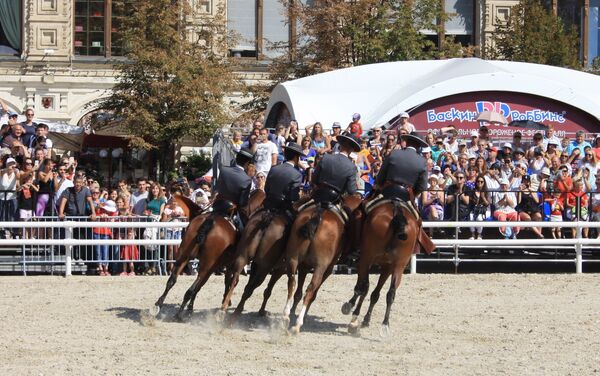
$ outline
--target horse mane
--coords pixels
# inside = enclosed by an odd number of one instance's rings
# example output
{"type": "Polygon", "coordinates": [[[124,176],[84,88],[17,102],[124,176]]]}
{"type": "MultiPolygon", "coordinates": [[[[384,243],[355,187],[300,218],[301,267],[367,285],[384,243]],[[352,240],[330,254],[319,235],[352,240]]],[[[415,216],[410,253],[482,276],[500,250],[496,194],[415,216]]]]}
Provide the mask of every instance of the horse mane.
{"type": "Polygon", "coordinates": [[[315,214],[303,225],[298,230],[300,236],[306,239],[310,239],[314,238],[318,227],[321,221],[322,215],[324,208],[319,205],[316,210],[315,214]]]}

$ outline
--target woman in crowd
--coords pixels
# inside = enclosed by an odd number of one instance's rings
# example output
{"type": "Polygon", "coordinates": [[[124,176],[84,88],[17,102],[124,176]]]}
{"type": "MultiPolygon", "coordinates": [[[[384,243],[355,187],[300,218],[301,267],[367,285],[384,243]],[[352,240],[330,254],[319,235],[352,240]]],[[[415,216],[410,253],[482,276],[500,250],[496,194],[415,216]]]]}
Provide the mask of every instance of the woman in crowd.
{"type": "Polygon", "coordinates": [[[471,191],[465,184],[466,176],[463,172],[457,172],[455,175],[456,183],[449,186],[446,198],[447,210],[445,210],[446,217],[451,220],[456,219],[460,221],[466,221],[469,217],[469,210],[471,191]]]}
{"type": "MultiPolygon", "coordinates": [[[[491,199],[490,194],[487,189],[486,182],[484,174],[476,175],[475,186],[470,199],[470,210],[469,219],[472,221],[483,221],[489,217],[489,210],[491,199]]],[[[482,239],[482,235],[483,227],[470,227],[471,235],[470,239],[482,239]]]]}
{"type": "Polygon", "coordinates": [[[546,161],[543,154],[543,150],[536,148],[533,153],[534,157],[534,158],[529,165],[529,173],[532,174],[539,174],[546,165],[546,161]]]}
{"type": "Polygon", "coordinates": [[[16,168],[17,162],[12,158],[10,157],[6,159],[5,166],[7,166],[0,171],[0,219],[3,221],[14,221],[17,210],[17,196],[15,192],[20,187],[19,180],[19,173],[16,168]]]}
{"type": "Polygon", "coordinates": [[[239,151],[240,150],[243,143],[242,136],[241,132],[236,130],[236,131],[233,132],[232,139],[231,141],[234,149],[237,151],[239,151]]]}
{"type": "Polygon", "coordinates": [[[476,157],[475,166],[477,169],[477,174],[485,174],[487,171],[487,164],[485,158],[481,156],[476,157]]]}
{"type": "Polygon", "coordinates": [[[307,126],[305,130],[307,136],[310,136],[311,140],[311,147],[318,153],[324,154],[330,150],[330,142],[329,138],[324,134],[322,124],[318,122],[313,125],[307,126]]]}
{"type": "Polygon", "coordinates": [[[381,155],[383,159],[390,155],[392,151],[398,149],[399,147],[396,142],[396,136],[395,134],[391,132],[387,134],[385,143],[384,144],[381,151],[381,155]]]}
{"type": "MultiPolygon", "coordinates": [[[[521,185],[519,187],[519,191],[517,197],[519,213],[519,220],[524,221],[541,221],[542,218],[539,193],[531,189],[531,180],[529,175],[523,176],[521,185]]],[[[540,239],[544,239],[541,227],[532,227],[532,230],[536,237],[540,239]]]]}
{"type": "Polygon", "coordinates": [[[117,189],[119,196],[122,196],[128,203],[130,200],[131,194],[129,190],[129,187],[126,181],[127,180],[119,180],[118,184],[117,189]]]}
{"type": "Polygon", "coordinates": [[[53,180],[55,175],[52,171],[54,165],[51,159],[44,159],[37,172],[36,179],[36,184],[39,188],[37,196],[35,216],[40,217],[45,215],[46,209],[49,206],[50,198],[53,193],[53,189],[54,185],[53,180]]]}
{"type": "MultiPolygon", "coordinates": [[[[152,183],[150,188],[148,197],[145,202],[145,207],[144,214],[149,216],[157,221],[162,217],[166,204],[166,199],[163,191],[161,187],[158,183],[152,183]]],[[[149,228],[145,230],[145,237],[148,239],[155,239],[158,235],[158,228],[149,228]]],[[[154,260],[158,260],[158,247],[151,246],[145,248],[149,252],[149,257],[154,260]]],[[[146,275],[153,275],[157,273],[156,269],[156,265],[150,265],[146,271],[146,275]]]]}
{"type": "Polygon", "coordinates": [[[341,124],[338,122],[334,122],[332,126],[332,132],[330,138],[330,146],[332,151],[339,151],[338,143],[337,138],[341,133],[341,124]]]}
{"type": "MultiPolygon", "coordinates": [[[[34,197],[39,188],[34,183],[34,176],[33,172],[28,172],[24,173],[21,173],[20,180],[20,187],[18,190],[17,198],[18,218],[21,221],[27,221],[31,219],[35,208],[34,197]]],[[[24,236],[26,238],[30,238],[30,230],[26,228],[24,236]]]]}
{"type": "MultiPolygon", "coordinates": [[[[445,194],[443,190],[439,185],[438,175],[432,175],[428,177],[429,187],[421,196],[423,208],[423,217],[429,221],[438,221],[443,220],[444,216],[445,194]]],[[[432,226],[429,230],[430,236],[433,237],[434,229],[432,226]]]]}
{"type": "Polygon", "coordinates": [[[297,122],[293,120],[292,119],[289,126],[285,131],[284,138],[285,136],[286,143],[292,142],[301,144],[300,143],[300,142],[302,138],[299,131],[297,122]]]}
{"type": "MultiPolygon", "coordinates": [[[[509,183],[507,179],[503,178],[500,182],[500,192],[496,195],[494,205],[495,203],[495,210],[493,214],[494,218],[499,221],[517,221],[518,217],[518,214],[516,210],[517,200],[515,194],[509,191],[509,183]]],[[[501,235],[507,238],[511,238],[516,239],[520,229],[517,227],[512,229],[510,228],[501,227],[499,230],[501,235]]]]}

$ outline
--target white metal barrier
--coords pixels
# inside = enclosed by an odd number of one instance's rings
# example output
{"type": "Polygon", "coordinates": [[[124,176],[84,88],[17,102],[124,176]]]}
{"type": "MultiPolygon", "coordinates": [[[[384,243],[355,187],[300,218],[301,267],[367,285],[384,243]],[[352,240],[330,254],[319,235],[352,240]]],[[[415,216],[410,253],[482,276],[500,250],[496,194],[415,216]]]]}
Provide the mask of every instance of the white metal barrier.
{"type": "MultiPolygon", "coordinates": [[[[430,259],[413,255],[411,262],[411,273],[417,273],[417,262],[442,261],[454,262],[456,266],[461,262],[561,262],[574,263],[577,274],[583,272],[583,262],[600,262],[600,259],[584,260],[582,251],[584,247],[600,246],[600,239],[587,239],[581,237],[583,228],[600,228],[600,222],[587,222],[583,221],[567,222],[515,222],[483,221],[479,222],[463,221],[456,222],[448,221],[438,221],[434,222],[423,222],[423,228],[454,228],[483,227],[488,228],[511,227],[576,228],[576,239],[487,239],[479,240],[457,239],[432,239],[438,247],[453,247],[454,257],[443,259],[430,259]],[[533,246],[548,246],[568,248],[573,248],[575,255],[573,259],[552,259],[554,260],[525,258],[497,259],[492,258],[478,259],[460,259],[458,251],[462,249],[487,247],[487,246],[504,248],[516,246],[524,247],[533,246]]],[[[14,228],[18,229],[26,227],[30,229],[65,229],[65,238],[31,239],[0,239],[0,246],[22,246],[24,251],[25,246],[65,246],[65,257],[64,261],[65,275],[71,275],[73,262],[73,247],[103,245],[113,246],[120,245],[161,246],[180,245],[180,240],[159,238],[155,239],[77,239],[73,238],[73,229],[102,227],[114,229],[131,228],[145,229],[150,228],[162,229],[169,228],[177,228],[182,229],[188,226],[188,222],[97,222],[91,221],[83,222],[66,220],[68,221],[38,222],[0,222],[0,228],[14,228]]],[[[23,267],[25,272],[27,261],[23,250],[23,267]]],[[[110,262],[124,262],[118,260],[110,262]]],[[[174,260],[165,260],[166,263],[174,260]]]]}

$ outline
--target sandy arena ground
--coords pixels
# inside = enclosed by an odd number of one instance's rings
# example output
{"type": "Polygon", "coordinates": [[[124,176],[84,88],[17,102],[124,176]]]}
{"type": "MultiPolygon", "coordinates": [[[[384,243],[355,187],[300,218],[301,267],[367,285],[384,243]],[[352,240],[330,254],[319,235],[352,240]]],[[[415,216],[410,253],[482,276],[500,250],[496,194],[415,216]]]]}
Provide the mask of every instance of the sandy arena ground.
{"type": "MultiPolygon", "coordinates": [[[[162,291],[167,278],[149,277],[0,277],[0,305],[2,320],[0,335],[0,375],[172,374],[191,375],[310,375],[317,374],[386,375],[600,375],[600,275],[406,275],[398,293],[392,316],[390,337],[382,337],[379,330],[384,310],[384,295],[376,308],[371,327],[362,330],[359,337],[349,335],[345,329],[350,317],[340,314],[341,304],[349,298],[355,281],[354,276],[334,276],[325,283],[305,322],[304,331],[297,336],[289,336],[281,329],[279,316],[284,304],[284,282],[279,281],[269,305],[271,318],[259,318],[256,314],[263,291],[250,300],[238,326],[232,329],[222,329],[211,312],[220,302],[223,277],[213,277],[200,293],[192,321],[185,324],[149,318],[146,312],[162,291]]],[[[192,277],[182,277],[167,299],[167,312],[172,313],[192,281],[192,277]]],[[[239,285],[245,286],[244,276],[239,285]]]]}

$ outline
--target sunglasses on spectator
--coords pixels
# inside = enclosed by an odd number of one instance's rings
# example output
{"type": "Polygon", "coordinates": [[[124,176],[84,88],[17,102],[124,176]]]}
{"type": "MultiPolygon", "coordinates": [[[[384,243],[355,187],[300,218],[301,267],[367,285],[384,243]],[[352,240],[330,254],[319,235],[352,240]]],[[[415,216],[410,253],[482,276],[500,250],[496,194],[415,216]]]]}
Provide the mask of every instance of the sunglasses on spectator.
{"type": "Polygon", "coordinates": [[[457,176],[457,179],[463,179],[466,177],[462,176],[457,176]]]}
{"type": "Polygon", "coordinates": [[[99,194],[101,193],[97,191],[93,191],[95,192],[92,192],[92,194],[99,194]]]}
{"type": "Polygon", "coordinates": [[[27,113],[26,116],[28,117],[32,117],[35,115],[32,113],[27,113]]]}
{"type": "Polygon", "coordinates": [[[483,183],[486,181],[482,180],[477,180],[477,183],[483,183]]]}

